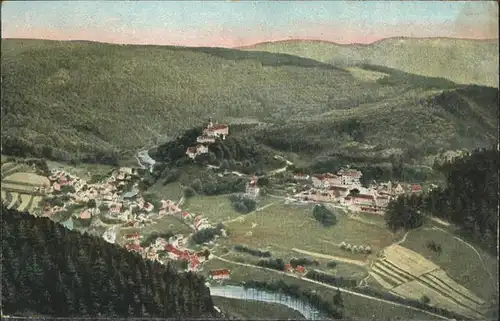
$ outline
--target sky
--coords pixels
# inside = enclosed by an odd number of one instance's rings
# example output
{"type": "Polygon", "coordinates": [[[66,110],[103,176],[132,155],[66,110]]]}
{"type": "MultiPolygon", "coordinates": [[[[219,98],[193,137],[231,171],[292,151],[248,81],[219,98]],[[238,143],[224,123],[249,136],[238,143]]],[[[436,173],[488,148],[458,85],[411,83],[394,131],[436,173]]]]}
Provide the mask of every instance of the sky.
{"type": "Polygon", "coordinates": [[[370,43],[387,37],[450,37],[480,39],[498,39],[498,4],[492,1],[325,1],[232,1],[2,1],[1,18],[2,38],[29,38],[63,40],[86,40],[115,43],[195,46],[237,47],[268,41],[303,39],[323,40],[345,44],[352,43],[370,43]]]}

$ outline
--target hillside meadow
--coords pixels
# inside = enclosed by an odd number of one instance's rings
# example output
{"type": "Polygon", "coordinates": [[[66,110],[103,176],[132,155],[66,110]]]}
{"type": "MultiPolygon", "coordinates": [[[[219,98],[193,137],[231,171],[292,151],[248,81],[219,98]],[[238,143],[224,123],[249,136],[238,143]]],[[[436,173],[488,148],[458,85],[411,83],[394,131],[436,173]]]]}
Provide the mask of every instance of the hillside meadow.
{"type": "Polygon", "coordinates": [[[420,75],[432,77],[443,77],[462,84],[474,84],[498,87],[498,53],[499,47],[498,40],[480,40],[441,38],[406,38],[402,37],[385,39],[366,45],[358,44],[344,45],[323,41],[299,40],[268,42],[240,48],[241,50],[263,51],[288,54],[308,58],[338,66],[346,66],[358,63],[367,63],[389,67],[420,75]]]}

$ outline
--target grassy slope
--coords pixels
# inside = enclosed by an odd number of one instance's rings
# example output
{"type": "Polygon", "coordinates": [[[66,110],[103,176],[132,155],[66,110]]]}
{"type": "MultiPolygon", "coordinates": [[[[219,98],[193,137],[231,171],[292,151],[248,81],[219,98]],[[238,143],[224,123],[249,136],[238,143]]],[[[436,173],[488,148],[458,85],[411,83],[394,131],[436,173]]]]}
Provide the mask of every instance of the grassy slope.
{"type": "Polygon", "coordinates": [[[350,62],[363,62],[390,67],[425,76],[444,77],[459,83],[485,85],[498,87],[498,41],[485,41],[443,38],[390,38],[367,45],[340,45],[335,43],[316,41],[287,41],[263,43],[241,49],[285,53],[313,59],[324,62],[347,63],[347,56],[350,62]]]}
{"type": "Polygon", "coordinates": [[[211,116],[222,121],[243,119],[272,123],[270,134],[292,131],[331,147],[333,141],[344,143],[353,139],[342,129],[332,137],[331,130],[344,120],[360,120],[367,134],[361,140],[371,144],[391,145],[396,143],[423,144],[429,139],[446,147],[452,142],[458,141],[474,145],[491,135],[488,130],[496,128],[496,123],[484,119],[494,119],[498,100],[493,88],[471,87],[456,90],[454,84],[438,80],[416,79],[392,70],[387,71],[392,82],[387,84],[363,80],[349,72],[318,61],[287,55],[216,48],[194,48],[116,45],[85,42],[63,42],[32,40],[2,40],[2,135],[20,137],[40,147],[46,145],[74,152],[79,148],[83,151],[116,147],[123,149],[133,149],[141,147],[160,134],[174,135],[211,116]],[[462,96],[466,112],[460,119],[435,98],[443,93],[454,99],[462,96]],[[467,117],[471,109],[475,110],[476,118],[467,117]],[[477,91],[480,95],[470,96],[471,89],[477,91]],[[476,96],[494,98],[479,101],[476,96]],[[432,81],[437,84],[433,89],[427,85],[432,81]]]}

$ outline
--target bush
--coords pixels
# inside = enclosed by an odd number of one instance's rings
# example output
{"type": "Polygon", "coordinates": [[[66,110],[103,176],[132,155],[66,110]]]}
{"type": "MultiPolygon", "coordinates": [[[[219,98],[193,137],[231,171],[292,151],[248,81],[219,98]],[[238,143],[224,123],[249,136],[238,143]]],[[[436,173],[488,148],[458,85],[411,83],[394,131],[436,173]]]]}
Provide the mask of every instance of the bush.
{"type": "Polygon", "coordinates": [[[329,261],[327,264],[327,267],[332,269],[336,267],[337,266],[337,262],[333,261],[329,261]]]}
{"type": "Polygon", "coordinates": [[[255,210],[256,206],[256,201],[240,193],[236,193],[229,195],[229,198],[233,207],[234,210],[238,212],[244,214],[246,214],[255,210]]]}
{"type": "Polygon", "coordinates": [[[254,256],[263,257],[271,257],[271,252],[267,251],[263,251],[256,249],[252,249],[247,247],[243,245],[236,245],[232,248],[236,251],[250,254],[254,256]]]}
{"type": "Polygon", "coordinates": [[[296,267],[300,265],[303,266],[309,266],[313,265],[318,266],[319,264],[319,262],[310,258],[292,258],[290,261],[290,265],[295,268],[296,267]]]}
{"type": "Polygon", "coordinates": [[[249,211],[247,207],[246,207],[244,203],[240,202],[233,202],[232,205],[233,209],[238,212],[242,214],[246,214],[250,212],[249,211]]]}
{"type": "Polygon", "coordinates": [[[196,193],[194,189],[190,187],[186,187],[183,192],[185,197],[188,198],[193,197],[196,193]]]}
{"type": "Polygon", "coordinates": [[[92,199],[88,201],[86,206],[90,208],[95,208],[97,205],[95,199],[92,199]]]}
{"type": "Polygon", "coordinates": [[[209,228],[198,231],[194,233],[192,237],[193,241],[197,244],[201,244],[212,241],[216,235],[220,236],[222,235],[222,231],[223,225],[219,224],[214,228],[209,228]]]}
{"type": "Polygon", "coordinates": [[[262,259],[258,261],[257,265],[263,267],[269,268],[281,271],[283,271],[285,267],[284,261],[280,258],[276,258],[278,259],[262,259]]]}
{"type": "Polygon", "coordinates": [[[319,272],[317,271],[311,270],[306,273],[305,277],[310,279],[313,280],[331,285],[341,287],[353,288],[357,286],[357,280],[348,278],[338,277],[324,273],[319,272]]]}
{"type": "Polygon", "coordinates": [[[328,209],[322,204],[318,204],[314,206],[313,211],[313,215],[316,220],[320,222],[323,226],[328,227],[335,225],[337,221],[335,214],[328,209]]]}

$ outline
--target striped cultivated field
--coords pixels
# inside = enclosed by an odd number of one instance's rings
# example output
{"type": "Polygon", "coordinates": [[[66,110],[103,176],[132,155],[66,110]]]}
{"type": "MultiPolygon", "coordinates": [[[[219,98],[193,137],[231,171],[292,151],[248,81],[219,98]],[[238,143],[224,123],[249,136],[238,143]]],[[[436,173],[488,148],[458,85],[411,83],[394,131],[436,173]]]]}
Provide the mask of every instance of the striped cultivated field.
{"type": "Polygon", "coordinates": [[[486,308],[485,302],[470,291],[453,280],[441,268],[417,253],[398,245],[393,245],[383,250],[382,257],[371,266],[370,275],[384,287],[392,293],[410,299],[420,300],[425,296],[430,300],[429,305],[434,306],[456,312],[466,317],[473,318],[484,318],[483,314],[486,308]]]}
{"type": "Polygon", "coordinates": [[[1,190],[1,194],[2,202],[10,209],[16,209],[20,211],[26,211],[33,214],[42,198],[39,192],[35,192],[35,188],[49,184],[49,178],[29,172],[27,165],[12,163],[3,163],[1,169],[1,175],[2,179],[1,190]]]}

